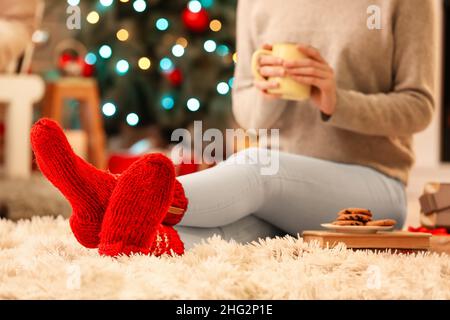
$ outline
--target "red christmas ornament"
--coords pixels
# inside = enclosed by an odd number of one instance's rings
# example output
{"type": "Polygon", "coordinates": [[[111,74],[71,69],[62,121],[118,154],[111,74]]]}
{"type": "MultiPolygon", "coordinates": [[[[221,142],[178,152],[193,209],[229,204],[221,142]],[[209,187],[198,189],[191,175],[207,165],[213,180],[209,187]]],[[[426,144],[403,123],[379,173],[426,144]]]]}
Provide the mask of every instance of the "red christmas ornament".
{"type": "Polygon", "coordinates": [[[84,58],[68,52],[63,52],[58,58],[58,68],[64,75],[71,76],[77,76],[90,77],[94,75],[95,67],[94,65],[87,64],[84,58]]]}
{"type": "Polygon", "coordinates": [[[206,31],[208,27],[209,23],[209,17],[208,12],[204,9],[203,8],[198,12],[192,12],[187,8],[183,11],[182,16],[182,18],[183,22],[188,29],[194,32],[198,32],[200,33],[206,31]]]}
{"type": "Polygon", "coordinates": [[[88,64],[84,62],[82,74],[85,77],[92,77],[94,75],[95,67],[94,65],[88,64]]]}
{"type": "Polygon", "coordinates": [[[173,69],[171,72],[167,73],[167,78],[172,85],[175,86],[179,86],[181,85],[183,80],[183,76],[181,70],[179,69],[173,69]]]}
{"type": "Polygon", "coordinates": [[[60,69],[64,69],[68,63],[74,60],[74,56],[72,54],[68,53],[64,53],[60,55],[58,59],[58,66],[60,69]]]}

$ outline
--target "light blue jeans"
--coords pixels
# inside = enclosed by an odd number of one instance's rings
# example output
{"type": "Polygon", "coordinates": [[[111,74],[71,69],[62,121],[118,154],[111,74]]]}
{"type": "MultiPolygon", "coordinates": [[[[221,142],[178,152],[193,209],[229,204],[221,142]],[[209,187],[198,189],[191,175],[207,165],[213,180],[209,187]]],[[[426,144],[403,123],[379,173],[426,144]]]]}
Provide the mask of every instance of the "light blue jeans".
{"type": "Polygon", "coordinates": [[[398,221],[397,227],[402,227],[406,217],[406,197],[403,183],[368,167],[344,164],[280,152],[276,152],[279,168],[276,173],[269,175],[261,174],[263,165],[258,156],[262,149],[249,149],[234,155],[214,168],[188,175],[179,177],[189,200],[189,207],[181,223],[176,227],[187,249],[216,233],[227,240],[232,239],[244,243],[262,238],[290,234],[295,236],[305,230],[321,230],[320,224],[334,221],[339,210],[349,207],[371,208],[376,219],[392,218],[398,221]]]}

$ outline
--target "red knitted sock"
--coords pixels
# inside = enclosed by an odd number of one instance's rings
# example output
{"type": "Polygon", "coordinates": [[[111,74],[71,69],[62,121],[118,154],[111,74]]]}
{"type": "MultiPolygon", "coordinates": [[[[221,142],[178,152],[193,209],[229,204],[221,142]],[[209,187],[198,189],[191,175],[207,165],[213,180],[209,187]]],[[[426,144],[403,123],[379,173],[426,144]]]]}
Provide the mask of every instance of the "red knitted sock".
{"type": "Polygon", "coordinates": [[[122,254],[128,255],[134,253],[150,254],[160,226],[169,208],[173,198],[175,179],[175,172],[173,164],[170,159],[161,154],[150,154],[137,161],[119,177],[116,187],[112,193],[108,207],[104,217],[100,236],[99,253],[103,255],[114,256],[122,254]]]}
{"type": "Polygon", "coordinates": [[[183,218],[185,213],[188,206],[188,200],[185,195],[184,189],[181,183],[177,180],[175,180],[174,195],[172,202],[171,207],[167,213],[163,222],[164,225],[171,226],[178,224],[183,218]]]}
{"type": "MultiPolygon", "coordinates": [[[[59,189],[72,205],[73,213],[70,219],[70,225],[75,236],[82,245],[88,248],[97,248],[100,241],[99,235],[103,218],[109,199],[117,181],[116,176],[104,171],[100,171],[75,154],[69,144],[62,129],[55,121],[48,119],[40,119],[33,127],[31,131],[31,139],[33,150],[36,156],[36,160],[43,174],[59,189]]],[[[164,224],[175,225],[182,219],[187,208],[188,202],[181,184],[176,180],[172,206],[164,220],[164,224]]]]}
{"type": "Polygon", "coordinates": [[[102,220],[108,204],[110,196],[116,184],[116,180],[114,176],[106,172],[100,171],[76,155],[69,144],[60,126],[54,121],[47,119],[40,119],[33,127],[31,131],[31,142],[40,170],[54,186],[58,188],[71,204],[73,212],[70,218],[70,226],[77,240],[85,247],[94,248],[98,246],[102,220]]]}

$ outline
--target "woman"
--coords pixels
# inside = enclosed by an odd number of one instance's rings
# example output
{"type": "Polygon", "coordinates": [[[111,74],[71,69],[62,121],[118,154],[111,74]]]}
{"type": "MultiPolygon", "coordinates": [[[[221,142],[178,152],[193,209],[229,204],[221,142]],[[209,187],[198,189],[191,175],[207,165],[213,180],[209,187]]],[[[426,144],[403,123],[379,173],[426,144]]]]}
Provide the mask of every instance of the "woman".
{"type": "Polygon", "coordinates": [[[261,150],[251,149],[241,152],[214,168],[174,180],[172,163],[159,155],[150,155],[137,162],[119,178],[97,171],[74,155],[58,127],[47,120],[39,121],[32,130],[32,142],[41,170],[68,198],[75,210],[70,223],[77,239],[87,247],[99,247],[100,253],[108,255],[136,252],[158,255],[170,251],[183,253],[182,241],[189,245],[207,236],[217,233],[242,241],[282,233],[296,234],[306,229],[317,229],[321,223],[334,220],[336,212],[345,207],[371,208],[378,219],[393,218],[402,226],[406,213],[405,187],[414,158],[411,146],[412,135],[426,128],[432,118],[434,81],[434,16],[432,0],[338,0],[285,0],[281,6],[276,0],[240,0],[238,8],[238,59],[232,109],[238,122],[245,128],[279,128],[281,137],[280,169],[275,175],[262,176],[259,162],[242,160],[255,158],[261,150]],[[268,89],[278,87],[277,83],[266,80],[254,82],[249,65],[253,52],[261,47],[271,50],[271,43],[294,42],[309,59],[298,61],[285,61],[268,56],[260,57],[258,70],[264,78],[289,76],[300,83],[312,85],[312,98],[304,102],[290,102],[267,94],[268,89]],[[376,4],[380,8],[381,28],[370,29],[367,23],[369,6],[376,4]],[[176,223],[181,236],[173,228],[176,223]]]}

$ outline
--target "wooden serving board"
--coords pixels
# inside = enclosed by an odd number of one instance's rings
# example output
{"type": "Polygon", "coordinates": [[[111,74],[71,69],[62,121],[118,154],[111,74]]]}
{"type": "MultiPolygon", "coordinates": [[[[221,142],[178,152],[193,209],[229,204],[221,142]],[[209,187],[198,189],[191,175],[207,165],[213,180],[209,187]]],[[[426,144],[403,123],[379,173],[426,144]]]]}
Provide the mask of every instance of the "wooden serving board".
{"type": "Polygon", "coordinates": [[[326,231],[304,231],[302,236],[305,242],[318,241],[321,247],[333,247],[340,243],[344,243],[348,248],[355,249],[374,249],[379,250],[392,249],[418,251],[428,251],[430,248],[430,244],[431,234],[423,233],[415,233],[402,231],[382,232],[371,234],[342,233],[326,231]]]}
{"type": "Polygon", "coordinates": [[[441,236],[433,235],[431,239],[431,250],[432,252],[441,253],[445,253],[449,255],[450,255],[450,236],[441,236]]]}

